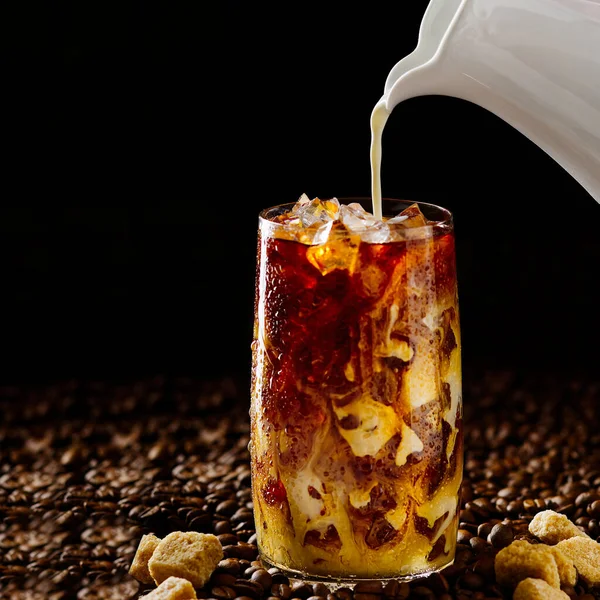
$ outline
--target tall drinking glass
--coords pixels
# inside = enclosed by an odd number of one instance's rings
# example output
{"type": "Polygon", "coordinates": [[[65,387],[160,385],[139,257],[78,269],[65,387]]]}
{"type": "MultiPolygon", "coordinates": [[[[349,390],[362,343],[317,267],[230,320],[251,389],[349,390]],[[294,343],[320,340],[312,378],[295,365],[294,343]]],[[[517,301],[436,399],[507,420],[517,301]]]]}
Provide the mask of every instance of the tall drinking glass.
{"type": "MultiPolygon", "coordinates": [[[[259,217],[251,414],[252,431],[251,444],[253,496],[258,544],[262,560],[294,577],[344,582],[368,579],[410,578],[442,569],[454,560],[463,456],[460,337],[453,222],[450,212],[434,205],[418,204],[420,210],[390,222],[386,238],[378,237],[377,226],[351,227],[335,221],[323,235],[297,234],[287,218],[294,205],[284,205],[264,210],[259,217]]],[[[414,203],[384,199],[384,215],[396,215],[414,203]]]]}

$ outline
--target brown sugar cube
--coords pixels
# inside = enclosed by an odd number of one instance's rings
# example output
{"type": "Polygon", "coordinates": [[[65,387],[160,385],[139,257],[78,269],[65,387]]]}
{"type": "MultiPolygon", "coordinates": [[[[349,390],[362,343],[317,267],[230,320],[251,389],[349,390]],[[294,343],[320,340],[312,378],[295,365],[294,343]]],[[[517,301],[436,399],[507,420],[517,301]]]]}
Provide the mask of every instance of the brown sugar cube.
{"type": "Polygon", "coordinates": [[[574,537],[567,540],[561,541],[557,546],[558,549],[572,560],[579,575],[588,585],[596,585],[600,584],[600,544],[588,537],[574,537]]]}
{"type": "Polygon", "coordinates": [[[157,588],[147,595],[143,596],[143,600],[193,600],[197,599],[196,593],[191,583],[184,579],[176,577],[169,577],[157,588]]]}
{"type": "Polygon", "coordinates": [[[529,531],[544,543],[551,544],[556,544],[561,541],[577,536],[582,537],[589,537],[584,533],[564,515],[555,512],[551,510],[547,510],[536,514],[529,525],[529,531]]]}
{"type": "Polygon", "coordinates": [[[558,546],[546,546],[540,545],[540,548],[547,548],[552,554],[555,560],[558,570],[561,587],[569,586],[570,587],[574,587],[577,582],[577,572],[572,560],[559,549],[558,546]]]}
{"type": "Polygon", "coordinates": [[[166,536],[157,546],[148,563],[149,571],[156,584],[160,584],[171,576],[180,577],[189,580],[195,588],[202,588],[208,580],[223,556],[222,546],[217,537],[211,534],[206,534],[195,532],[173,532],[166,536]]]}
{"type": "Polygon", "coordinates": [[[148,570],[148,562],[154,551],[161,539],[151,534],[143,536],[141,539],[129,571],[129,574],[137,580],[143,583],[150,584],[154,583],[153,579],[148,570]]]}
{"type": "Polygon", "coordinates": [[[513,595],[513,600],[569,600],[569,596],[561,590],[556,589],[552,587],[544,580],[531,578],[527,578],[519,583],[513,595]]]}
{"type": "Polygon", "coordinates": [[[515,541],[497,554],[495,561],[495,569],[497,582],[501,585],[513,588],[522,580],[527,578],[544,579],[551,587],[560,588],[560,578],[556,562],[553,555],[548,550],[529,543],[525,541],[515,541]]]}

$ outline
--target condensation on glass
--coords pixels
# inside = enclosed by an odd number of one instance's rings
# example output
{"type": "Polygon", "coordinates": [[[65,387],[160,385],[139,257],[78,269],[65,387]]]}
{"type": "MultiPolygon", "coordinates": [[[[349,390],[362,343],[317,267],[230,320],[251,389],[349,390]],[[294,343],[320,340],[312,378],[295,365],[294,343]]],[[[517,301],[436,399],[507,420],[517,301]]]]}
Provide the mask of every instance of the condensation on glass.
{"type": "MultiPolygon", "coordinates": [[[[454,235],[451,214],[433,205],[419,205],[428,220],[426,225],[399,229],[392,243],[365,243],[362,236],[336,223],[324,243],[302,243],[288,234],[280,222],[291,205],[264,210],[259,220],[251,412],[252,432],[251,446],[254,508],[258,543],[263,561],[300,576],[338,580],[410,577],[441,569],[454,560],[463,457],[460,337],[454,235]]],[[[395,215],[411,203],[384,201],[385,213],[395,215]]]]}

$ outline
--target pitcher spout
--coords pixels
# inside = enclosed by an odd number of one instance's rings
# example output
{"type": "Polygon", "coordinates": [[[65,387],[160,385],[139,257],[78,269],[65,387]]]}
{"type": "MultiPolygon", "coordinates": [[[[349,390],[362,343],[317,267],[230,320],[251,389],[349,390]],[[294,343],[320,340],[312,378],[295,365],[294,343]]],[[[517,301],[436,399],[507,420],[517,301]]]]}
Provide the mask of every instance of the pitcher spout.
{"type": "Polygon", "coordinates": [[[415,67],[401,75],[384,97],[387,110],[391,112],[396,105],[411,98],[429,95],[452,95],[451,82],[448,76],[449,74],[439,67],[439,62],[435,57],[424,64],[415,67]]]}

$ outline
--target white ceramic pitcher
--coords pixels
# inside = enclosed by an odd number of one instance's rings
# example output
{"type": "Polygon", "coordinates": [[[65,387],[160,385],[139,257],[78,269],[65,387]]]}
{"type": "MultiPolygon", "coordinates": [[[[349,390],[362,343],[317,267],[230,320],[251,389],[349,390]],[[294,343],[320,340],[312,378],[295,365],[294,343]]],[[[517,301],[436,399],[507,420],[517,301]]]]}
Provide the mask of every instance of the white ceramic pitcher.
{"type": "Polygon", "coordinates": [[[404,99],[424,95],[447,95],[470,101],[492,112],[513,126],[539,146],[568,171],[600,203],[600,0],[431,0],[422,23],[417,48],[393,68],[388,77],[382,102],[389,112],[404,99]]]}

